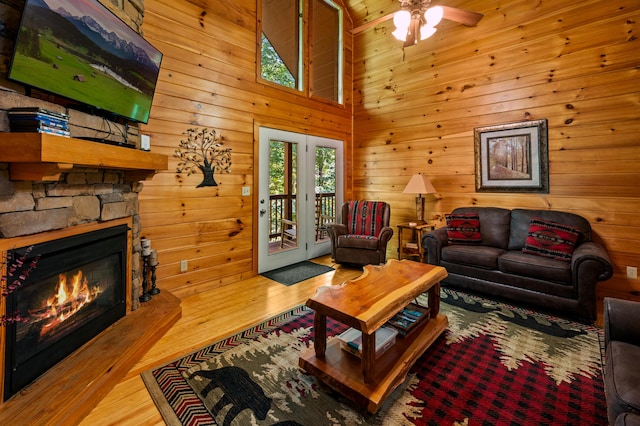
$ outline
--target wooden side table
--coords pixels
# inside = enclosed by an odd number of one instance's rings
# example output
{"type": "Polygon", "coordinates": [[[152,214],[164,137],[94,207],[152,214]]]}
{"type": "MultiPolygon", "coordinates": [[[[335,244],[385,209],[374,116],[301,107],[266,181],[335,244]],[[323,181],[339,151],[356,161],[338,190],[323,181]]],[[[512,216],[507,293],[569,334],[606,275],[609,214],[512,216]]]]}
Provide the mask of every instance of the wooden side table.
{"type": "Polygon", "coordinates": [[[398,259],[417,257],[420,262],[424,262],[424,250],[421,244],[422,235],[435,229],[435,225],[427,223],[418,223],[415,225],[411,225],[408,223],[397,224],[398,230],[398,259]]]}

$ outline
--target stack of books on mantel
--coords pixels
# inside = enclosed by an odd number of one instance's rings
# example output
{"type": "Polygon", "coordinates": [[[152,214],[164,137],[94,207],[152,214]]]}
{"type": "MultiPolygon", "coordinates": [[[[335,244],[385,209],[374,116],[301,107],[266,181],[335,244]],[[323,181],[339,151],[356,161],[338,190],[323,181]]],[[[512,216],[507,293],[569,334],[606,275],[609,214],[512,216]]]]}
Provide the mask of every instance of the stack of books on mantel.
{"type": "Polygon", "coordinates": [[[64,113],[61,113],[38,107],[23,107],[19,108],[13,108],[8,111],[8,115],[10,126],[12,132],[34,132],[58,135],[66,137],[70,137],[70,133],[68,125],[69,115],[64,113]]]}

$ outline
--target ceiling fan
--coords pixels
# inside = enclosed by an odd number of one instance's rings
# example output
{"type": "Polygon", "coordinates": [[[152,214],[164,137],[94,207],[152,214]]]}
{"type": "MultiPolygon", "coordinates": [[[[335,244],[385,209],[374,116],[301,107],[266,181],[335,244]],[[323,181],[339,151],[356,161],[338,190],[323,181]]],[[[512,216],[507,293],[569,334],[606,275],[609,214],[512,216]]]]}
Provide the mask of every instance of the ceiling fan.
{"type": "Polygon", "coordinates": [[[475,12],[457,8],[445,6],[430,6],[431,0],[399,0],[401,9],[395,13],[391,13],[368,22],[351,30],[352,34],[356,34],[387,20],[393,19],[396,29],[393,33],[394,37],[404,42],[405,47],[417,44],[419,40],[422,40],[432,35],[436,32],[435,26],[439,23],[441,19],[445,19],[460,23],[467,26],[475,26],[483,16],[483,14],[475,12]]]}

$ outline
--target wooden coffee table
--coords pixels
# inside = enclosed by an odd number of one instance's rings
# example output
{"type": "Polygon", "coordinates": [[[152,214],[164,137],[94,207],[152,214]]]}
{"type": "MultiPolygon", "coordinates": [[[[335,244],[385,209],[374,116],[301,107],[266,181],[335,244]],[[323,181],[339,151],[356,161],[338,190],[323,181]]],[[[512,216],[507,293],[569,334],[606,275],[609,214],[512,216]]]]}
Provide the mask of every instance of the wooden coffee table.
{"type": "Polygon", "coordinates": [[[369,265],[364,267],[364,273],[359,277],[339,285],[321,287],[305,304],[315,311],[314,322],[314,348],[302,353],[298,364],[309,373],[315,375],[319,380],[373,413],[377,411],[390,393],[404,381],[409,370],[415,362],[446,328],[448,324],[447,316],[439,313],[439,301],[440,281],[447,277],[447,271],[442,267],[406,260],[390,259],[386,265],[380,266],[369,265]],[[375,331],[414,299],[428,291],[428,320],[424,320],[405,337],[398,336],[395,344],[377,359],[375,352],[375,331]],[[326,316],[362,331],[362,355],[361,359],[341,349],[339,339],[333,339],[327,346],[326,325],[326,316]]]}

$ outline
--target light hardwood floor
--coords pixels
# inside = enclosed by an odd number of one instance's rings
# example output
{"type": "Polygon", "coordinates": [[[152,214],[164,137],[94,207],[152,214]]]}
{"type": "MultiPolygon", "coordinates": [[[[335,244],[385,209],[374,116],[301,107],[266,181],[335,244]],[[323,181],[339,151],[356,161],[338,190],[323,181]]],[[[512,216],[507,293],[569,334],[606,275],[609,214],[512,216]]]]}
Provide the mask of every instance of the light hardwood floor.
{"type": "Polygon", "coordinates": [[[244,281],[188,297],[182,300],[182,318],[147,353],[129,372],[120,382],[92,411],[82,422],[82,426],[115,425],[164,425],[163,420],[150,397],[140,376],[143,371],[156,367],[262,321],[270,317],[300,304],[304,304],[319,286],[338,284],[357,277],[362,273],[361,269],[344,267],[332,264],[329,256],[313,260],[318,263],[334,266],[337,270],[291,286],[282,285],[261,276],[257,276],[244,281]]]}

